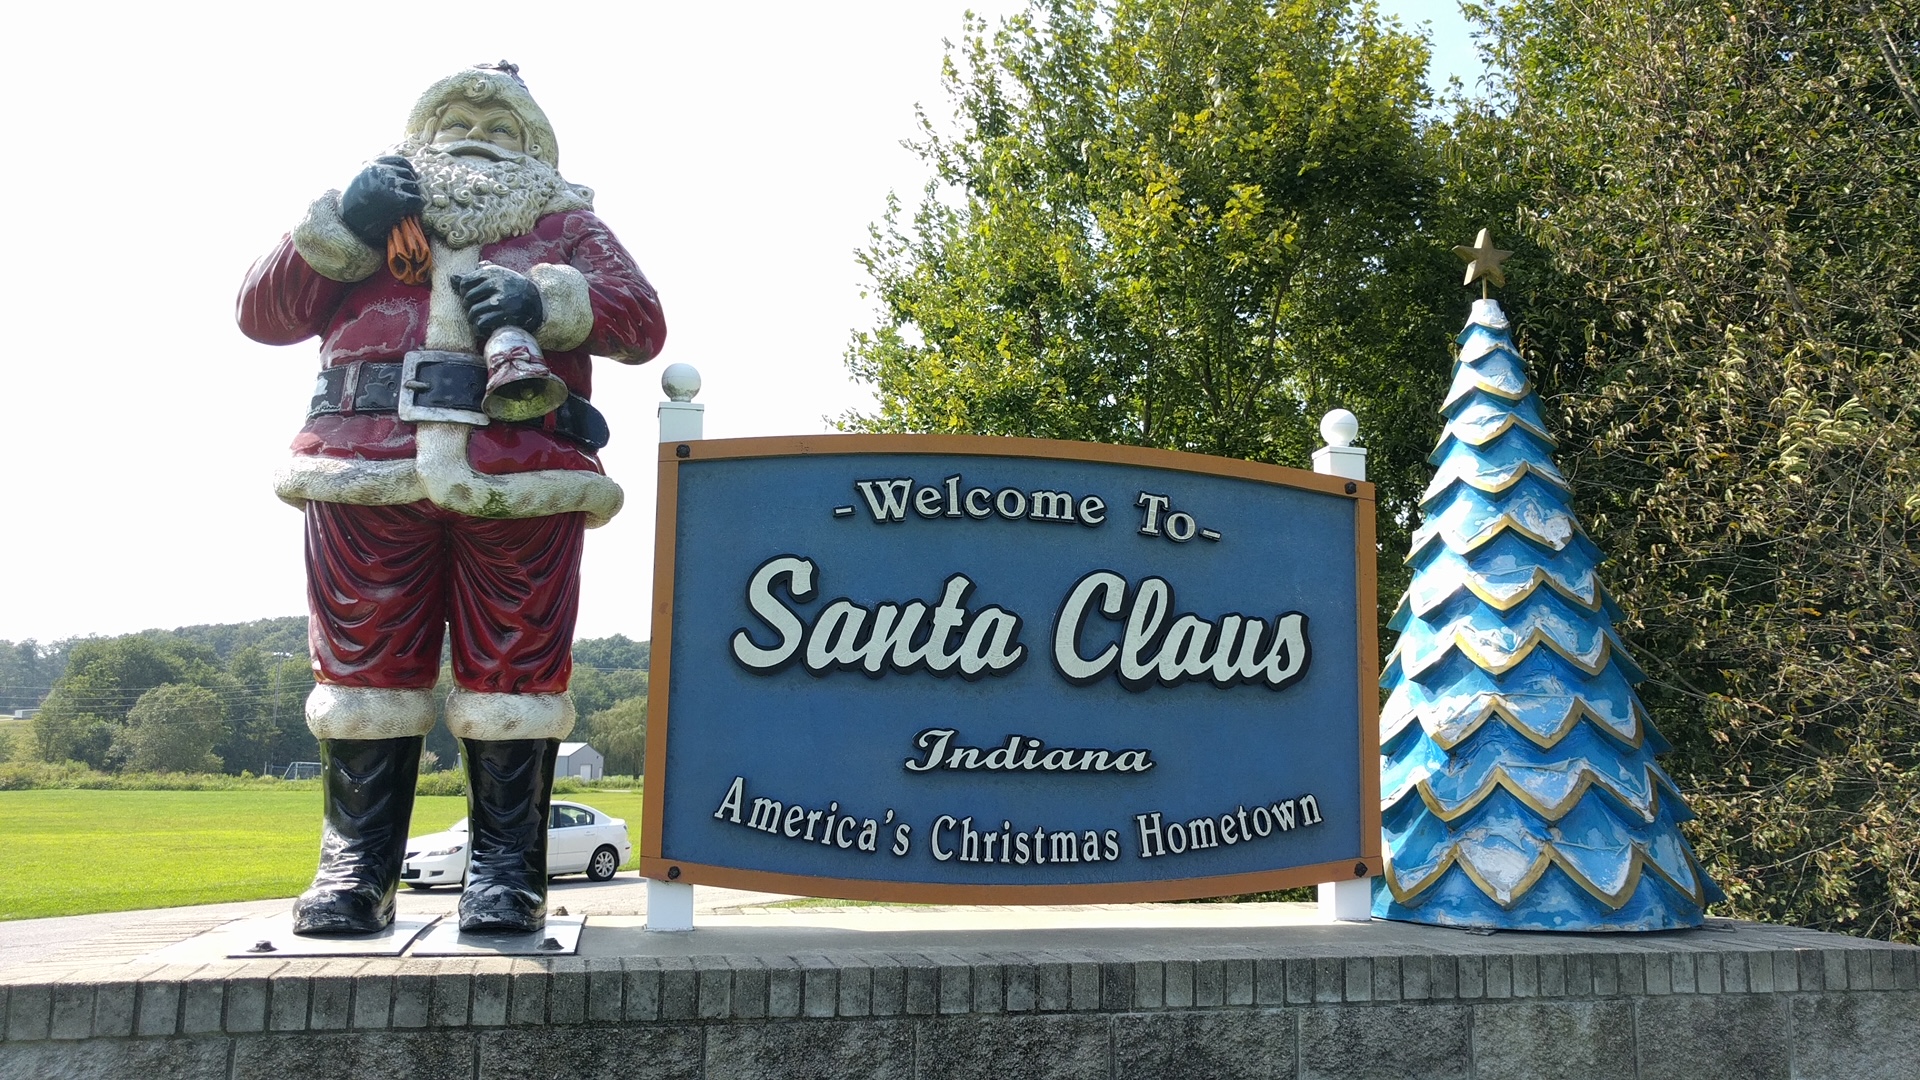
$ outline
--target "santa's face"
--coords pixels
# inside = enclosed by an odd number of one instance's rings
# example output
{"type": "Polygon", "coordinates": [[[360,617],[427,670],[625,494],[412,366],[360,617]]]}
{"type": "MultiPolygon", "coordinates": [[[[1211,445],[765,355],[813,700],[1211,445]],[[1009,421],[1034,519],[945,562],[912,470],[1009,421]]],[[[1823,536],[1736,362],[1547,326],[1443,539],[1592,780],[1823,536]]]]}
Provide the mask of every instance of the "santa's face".
{"type": "Polygon", "coordinates": [[[525,153],[524,126],[512,111],[503,107],[454,102],[443,108],[431,143],[449,154],[501,160],[525,153]]]}

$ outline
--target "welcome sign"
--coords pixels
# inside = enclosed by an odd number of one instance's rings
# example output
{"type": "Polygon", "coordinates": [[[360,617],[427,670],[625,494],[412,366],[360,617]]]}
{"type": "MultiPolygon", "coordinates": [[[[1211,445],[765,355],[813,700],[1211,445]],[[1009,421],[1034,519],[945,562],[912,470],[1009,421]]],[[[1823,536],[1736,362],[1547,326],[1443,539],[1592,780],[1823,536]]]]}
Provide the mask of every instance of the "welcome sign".
{"type": "Polygon", "coordinates": [[[1281,888],[1379,872],[1379,826],[1373,500],[1371,485],[1274,466],[1135,448],[964,436],[829,436],[662,444],[642,874],[660,879],[826,896],[925,902],[1044,903],[1169,899],[1281,888]]]}

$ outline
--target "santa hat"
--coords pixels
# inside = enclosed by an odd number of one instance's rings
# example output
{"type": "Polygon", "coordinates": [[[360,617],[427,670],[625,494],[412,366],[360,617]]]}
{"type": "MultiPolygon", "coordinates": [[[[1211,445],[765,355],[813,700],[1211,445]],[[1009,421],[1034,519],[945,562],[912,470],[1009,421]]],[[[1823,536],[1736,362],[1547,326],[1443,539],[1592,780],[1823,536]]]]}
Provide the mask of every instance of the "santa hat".
{"type": "Polygon", "coordinates": [[[519,76],[517,65],[503,60],[497,63],[476,65],[439,80],[420,97],[408,118],[405,133],[410,137],[423,136],[447,104],[458,101],[480,104],[497,102],[510,109],[524,124],[526,153],[557,169],[557,139],[551,125],[519,76]]]}

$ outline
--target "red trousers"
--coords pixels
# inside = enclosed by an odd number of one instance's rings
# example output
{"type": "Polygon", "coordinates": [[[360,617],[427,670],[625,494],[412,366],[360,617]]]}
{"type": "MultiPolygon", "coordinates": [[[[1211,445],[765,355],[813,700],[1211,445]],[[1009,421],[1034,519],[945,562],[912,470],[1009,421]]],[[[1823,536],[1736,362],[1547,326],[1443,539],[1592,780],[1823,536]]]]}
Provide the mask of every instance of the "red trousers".
{"type": "Polygon", "coordinates": [[[577,614],[585,519],[578,513],[505,520],[471,518],[422,502],[401,506],[370,506],[309,502],[305,512],[311,650],[317,679],[337,685],[394,689],[430,689],[438,678],[443,636],[450,636],[454,679],[466,691],[535,695],[565,691],[571,673],[571,643],[577,614]]]}

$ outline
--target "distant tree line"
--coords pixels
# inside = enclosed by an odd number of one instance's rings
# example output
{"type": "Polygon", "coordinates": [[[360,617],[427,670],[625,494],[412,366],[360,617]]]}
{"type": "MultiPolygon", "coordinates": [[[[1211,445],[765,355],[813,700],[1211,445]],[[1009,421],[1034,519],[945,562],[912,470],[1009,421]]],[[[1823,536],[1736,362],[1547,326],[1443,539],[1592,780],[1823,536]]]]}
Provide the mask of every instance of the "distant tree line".
{"type": "MultiPolygon", "coordinates": [[[[270,766],[317,758],[319,747],[304,723],[304,702],[314,683],[306,646],[306,618],[291,617],[236,624],[202,625],[116,636],[67,639],[45,647],[33,641],[0,642],[0,700],[6,710],[37,709],[29,722],[0,733],[0,758],[58,763],[77,762],[101,771],[259,773],[270,766]]],[[[648,644],[617,636],[576,641],[573,691],[580,721],[572,738],[590,742],[605,756],[608,773],[638,775],[644,764],[648,644]]],[[[442,723],[427,738],[427,765],[452,766],[459,749],[442,723]]],[[[450,668],[443,665],[438,695],[443,705],[452,683],[450,668]]]]}
{"type": "MultiPolygon", "coordinates": [[[[0,692],[31,701],[39,709],[25,729],[12,733],[12,756],[48,762],[76,761],[101,770],[258,772],[269,762],[312,756],[314,744],[304,725],[303,702],[313,683],[305,653],[304,617],[68,640],[43,653],[40,671],[47,672],[56,656],[61,669],[49,683],[29,682],[18,668],[8,670],[0,692]]],[[[23,653],[34,643],[0,644],[0,652],[23,653]]]]}

